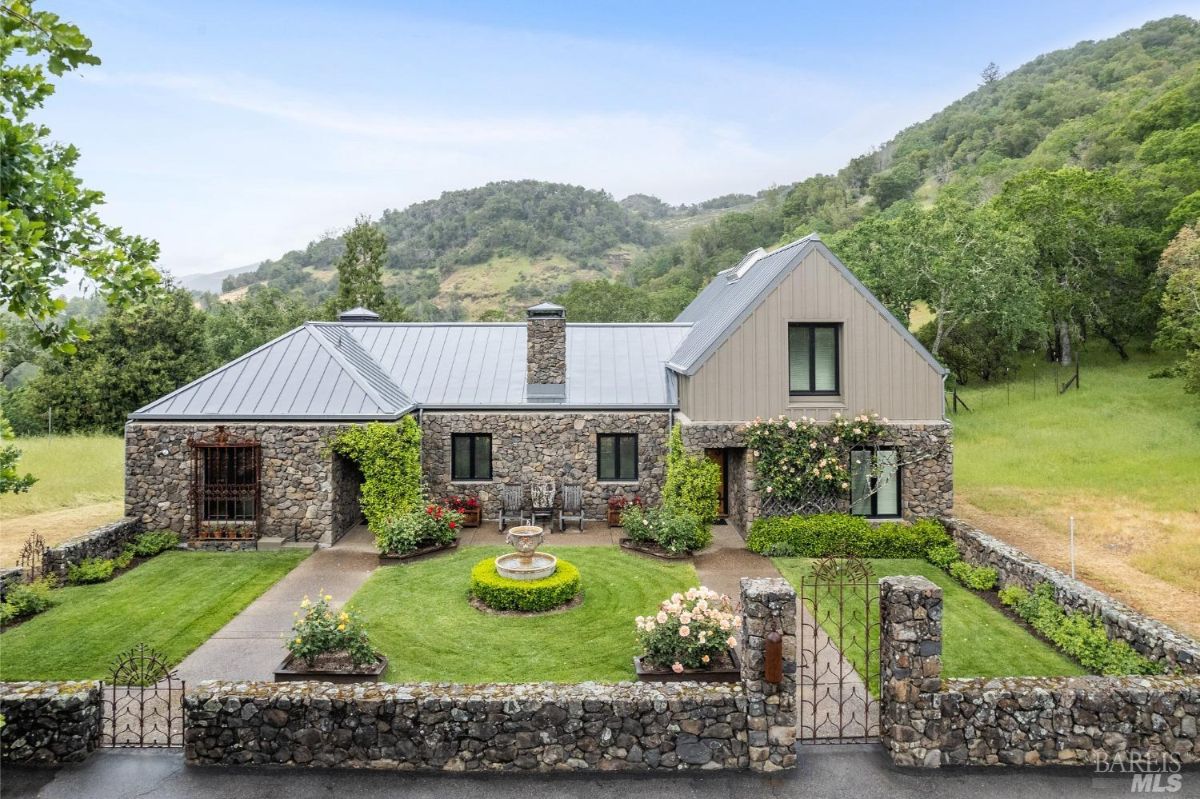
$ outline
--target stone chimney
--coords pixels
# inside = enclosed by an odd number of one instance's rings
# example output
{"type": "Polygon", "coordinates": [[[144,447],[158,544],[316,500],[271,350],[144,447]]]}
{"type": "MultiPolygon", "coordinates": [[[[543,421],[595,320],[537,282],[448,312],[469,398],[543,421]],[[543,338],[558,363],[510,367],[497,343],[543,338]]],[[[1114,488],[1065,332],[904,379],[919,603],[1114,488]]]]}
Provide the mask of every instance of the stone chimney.
{"type": "Polygon", "coordinates": [[[544,302],[527,309],[527,400],[551,402],[566,400],[566,331],[565,308],[551,303],[544,302]]]}

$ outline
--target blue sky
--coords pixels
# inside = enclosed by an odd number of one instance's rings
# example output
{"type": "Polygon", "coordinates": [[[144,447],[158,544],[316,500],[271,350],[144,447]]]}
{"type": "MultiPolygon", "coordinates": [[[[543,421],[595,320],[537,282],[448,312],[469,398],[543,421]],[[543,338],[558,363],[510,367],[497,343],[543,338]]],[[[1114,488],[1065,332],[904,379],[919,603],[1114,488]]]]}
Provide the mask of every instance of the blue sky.
{"type": "Polygon", "coordinates": [[[81,147],[83,178],[108,195],[107,220],[161,241],[163,266],[178,274],[214,271],[273,257],[350,223],[358,213],[374,213],[498,179],[537,178],[606,189],[617,198],[643,191],[677,204],[797,180],[839,166],[974,88],[988,60],[1008,71],[1042,52],[1112,35],[1171,13],[1200,16],[1200,2],[1059,1],[978,3],[637,3],[241,2],[147,2],[143,0],[55,0],[37,3],[80,25],[104,63],[64,80],[40,117],[62,139],[81,147]]]}

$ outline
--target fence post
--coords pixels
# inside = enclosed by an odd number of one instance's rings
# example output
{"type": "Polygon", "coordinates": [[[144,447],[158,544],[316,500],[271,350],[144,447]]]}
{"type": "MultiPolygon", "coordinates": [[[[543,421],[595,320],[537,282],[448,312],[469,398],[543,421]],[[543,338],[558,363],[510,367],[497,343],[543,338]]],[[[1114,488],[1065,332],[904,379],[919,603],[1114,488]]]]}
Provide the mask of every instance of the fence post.
{"type": "Polygon", "coordinates": [[[796,697],[796,622],[797,604],[795,592],[787,581],[781,578],[742,578],[740,582],[742,615],[741,656],[741,678],[746,695],[748,721],[749,767],[752,771],[771,772],[795,767],[796,697]],[[782,668],[777,682],[767,680],[767,648],[772,642],[767,638],[773,632],[782,637],[782,668]]]}
{"type": "Polygon", "coordinates": [[[895,765],[937,768],[942,764],[941,708],[936,697],[941,688],[942,616],[943,608],[942,589],[924,577],[914,576],[883,577],[880,581],[880,685],[881,689],[880,726],[882,740],[895,765]]]}

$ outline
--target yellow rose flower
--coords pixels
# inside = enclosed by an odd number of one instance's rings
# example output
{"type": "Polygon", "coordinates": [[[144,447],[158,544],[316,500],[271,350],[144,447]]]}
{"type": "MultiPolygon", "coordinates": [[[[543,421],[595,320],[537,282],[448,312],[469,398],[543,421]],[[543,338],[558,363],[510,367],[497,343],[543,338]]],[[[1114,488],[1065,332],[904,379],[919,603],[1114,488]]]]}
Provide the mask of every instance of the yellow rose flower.
{"type": "Polygon", "coordinates": [[[295,643],[298,645],[302,643],[302,639],[299,637],[298,636],[295,640],[295,643]]]}
{"type": "Polygon", "coordinates": [[[344,624],[339,624],[337,628],[339,631],[343,631],[346,629],[346,625],[343,623],[344,624]]]}
{"type": "Polygon", "coordinates": [[[324,594],[324,599],[327,603],[328,602],[332,601],[332,596],[328,594],[326,594],[325,596],[324,594]]]}

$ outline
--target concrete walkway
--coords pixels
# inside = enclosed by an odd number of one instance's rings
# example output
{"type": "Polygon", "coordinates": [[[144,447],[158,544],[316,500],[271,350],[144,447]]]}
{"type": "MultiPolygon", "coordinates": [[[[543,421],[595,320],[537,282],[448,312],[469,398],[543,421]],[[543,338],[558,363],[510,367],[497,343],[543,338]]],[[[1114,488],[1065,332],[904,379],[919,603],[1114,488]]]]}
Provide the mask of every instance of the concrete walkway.
{"type": "Polygon", "coordinates": [[[305,595],[315,598],[321,589],[334,597],[334,604],[340,605],[352,596],[378,565],[377,551],[371,535],[364,525],[350,531],[332,547],[316,551],[188,656],[178,667],[180,677],[190,683],[208,679],[237,680],[272,680],[275,668],[287,654],[283,642],[294,621],[293,615],[305,595]]]}

